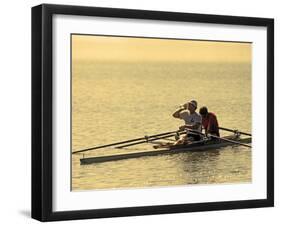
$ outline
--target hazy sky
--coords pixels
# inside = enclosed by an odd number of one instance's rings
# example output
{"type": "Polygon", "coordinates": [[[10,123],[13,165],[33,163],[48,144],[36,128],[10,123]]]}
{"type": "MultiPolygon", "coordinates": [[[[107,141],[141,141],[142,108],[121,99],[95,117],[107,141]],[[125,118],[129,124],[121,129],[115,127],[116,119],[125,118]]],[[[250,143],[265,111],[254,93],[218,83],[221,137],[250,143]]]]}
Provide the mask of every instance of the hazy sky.
{"type": "Polygon", "coordinates": [[[251,62],[251,43],[246,43],[220,42],[206,41],[176,40],[160,39],[138,38],[114,37],[97,36],[73,35],[72,38],[72,52],[73,60],[84,60],[115,61],[174,61],[197,62],[251,62]]]}

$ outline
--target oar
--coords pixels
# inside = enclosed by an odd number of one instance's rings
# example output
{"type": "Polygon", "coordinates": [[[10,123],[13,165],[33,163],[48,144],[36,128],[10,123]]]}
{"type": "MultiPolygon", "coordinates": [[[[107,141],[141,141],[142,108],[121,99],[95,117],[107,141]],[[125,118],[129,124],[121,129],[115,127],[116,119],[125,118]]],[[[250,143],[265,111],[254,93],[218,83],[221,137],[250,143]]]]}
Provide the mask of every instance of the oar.
{"type": "Polygon", "coordinates": [[[238,132],[239,133],[243,135],[252,136],[252,134],[244,132],[243,132],[236,130],[226,128],[222,127],[219,127],[219,129],[231,132],[236,133],[238,132]]]}
{"type": "Polygon", "coordinates": [[[72,154],[74,154],[84,152],[91,150],[101,149],[102,148],[118,145],[128,143],[134,142],[142,140],[145,140],[144,142],[148,142],[146,140],[148,140],[148,139],[156,137],[170,134],[173,134],[179,131],[177,130],[178,131],[174,131],[162,133],[149,136],[146,136],[138,138],[122,141],[109,144],[98,146],[88,148],[75,151],[72,152],[72,154]]]}
{"type": "MultiPolygon", "coordinates": [[[[122,148],[136,145],[146,143],[153,141],[162,139],[174,136],[174,134],[170,134],[170,135],[163,136],[159,136],[155,138],[151,139],[148,139],[144,141],[141,141],[128,144],[120,146],[115,147],[119,149],[121,149],[122,148]]],[[[181,132],[178,133],[180,134],[186,133],[185,131],[181,131],[181,132]]]]}
{"type": "MultiPolygon", "coordinates": [[[[231,140],[226,138],[219,137],[211,134],[207,134],[206,136],[208,137],[212,137],[218,139],[223,140],[227,142],[234,143],[232,144],[237,144],[243,146],[251,148],[251,145],[246,144],[236,141],[231,140]]],[[[206,135],[205,134],[195,130],[187,129],[188,131],[196,133],[203,135],[206,135]]]]}
{"type": "Polygon", "coordinates": [[[247,147],[251,148],[252,146],[247,144],[236,141],[230,140],[226,138],[219,137],[211,134],[206,135],[217,139],[218,139],[226,141],[232,143],[247,147]]]}

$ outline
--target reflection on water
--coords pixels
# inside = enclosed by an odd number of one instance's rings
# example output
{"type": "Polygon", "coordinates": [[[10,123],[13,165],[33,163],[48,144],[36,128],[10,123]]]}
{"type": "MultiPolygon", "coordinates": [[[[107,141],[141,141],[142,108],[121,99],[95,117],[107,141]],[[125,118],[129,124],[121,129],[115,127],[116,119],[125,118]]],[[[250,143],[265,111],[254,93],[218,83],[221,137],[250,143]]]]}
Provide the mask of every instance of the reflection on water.
{"type": "MultiPolygon", "coordinates": [[[[217,114],[221,125],[230,128],[235,128],[249,132],[251,131],[251,64],[217,64],[149,63],[96,63],[78,62],[73,65],[72,149],[77,150],[88,147],[174,130],[182,123],[178,120],[174,119],[170,116],[178,105],[189,99],[197,99],[199,106],[206,105],[217,114]]],[[[72,162],[72,186],[73,190],[119,188],[176,185],[251,182],[251,152],[249,148],[236,146],[201,152],[193,152],[141,158],[87,165],[80,165],[79,160],[83,155],[73,155],[72,162]]],[[[117,153],[121,151],[113,148],[107,148],[88,152],[85,156],[99,156],[117,153]]],[[[151,145],[145,144],[128,148],[121,152],[151,150],[151,145]]]]}

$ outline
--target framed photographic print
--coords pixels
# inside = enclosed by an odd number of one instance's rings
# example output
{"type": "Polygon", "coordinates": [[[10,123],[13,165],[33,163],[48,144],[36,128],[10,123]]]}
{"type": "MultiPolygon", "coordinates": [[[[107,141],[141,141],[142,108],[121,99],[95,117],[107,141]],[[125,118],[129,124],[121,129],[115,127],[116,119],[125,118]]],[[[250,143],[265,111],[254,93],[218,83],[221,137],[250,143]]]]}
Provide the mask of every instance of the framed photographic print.
{"type": "Polygon", "coordinates": [[[274,206],[274,19],[168,12],[42,4],[32,8],[32,217],[41,221],[46,221],[142,215],[247,208],[274,206]]]}

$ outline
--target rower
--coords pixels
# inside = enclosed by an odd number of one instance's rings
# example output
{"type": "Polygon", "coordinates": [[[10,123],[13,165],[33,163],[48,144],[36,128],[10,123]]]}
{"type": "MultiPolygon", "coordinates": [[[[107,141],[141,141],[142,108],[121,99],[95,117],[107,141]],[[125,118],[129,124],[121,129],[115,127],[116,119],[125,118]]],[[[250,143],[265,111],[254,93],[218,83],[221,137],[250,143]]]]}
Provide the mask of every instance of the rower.
{"type": "Polygon", "coordinates": [[[207,135],[209,134],[214,135],[219,137],[220,135],[219,130],[219,126],[217,118],[215,114],[211,112],[208,112],[208,108],[204,106],[200,108],[199,112],[202,117],[202,124],[205,131],[206,136],[207,135]]]}
{"type": "Polygon", "coordinates": [[[202,127],[202,119],[200,115],[196,112],[197,106],[197,102],[196,100],[192,100],[180,107],[177,111],[173,113],[173,117],[176,118],[184,120],[185,124],[185,125],[179,127],[180,130],[190,129],[195,131],[195,132],[187,132],[187,134],[179,138],[175,144],[175,145],[183,143],[190,141],[197,141],[201,140],[201,135],[196,133],[196,130],[197,131],[201,133],[202,127]]]}

